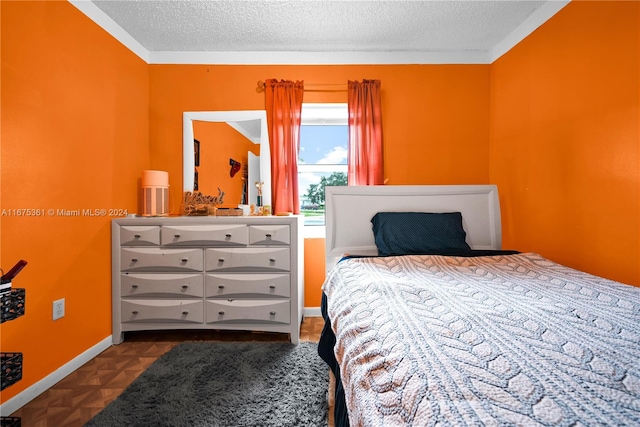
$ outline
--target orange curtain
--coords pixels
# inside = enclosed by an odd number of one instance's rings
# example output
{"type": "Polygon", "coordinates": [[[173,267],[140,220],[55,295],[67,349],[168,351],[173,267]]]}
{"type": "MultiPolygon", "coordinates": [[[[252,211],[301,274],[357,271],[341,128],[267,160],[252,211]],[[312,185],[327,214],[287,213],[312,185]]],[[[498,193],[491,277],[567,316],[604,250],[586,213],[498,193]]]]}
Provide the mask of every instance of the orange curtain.
{"type": "Polygon", "coordinates": [[[383,147],[380,80],[363,80],[362,83],[355,81],[348,81],[348,123],[349,127],[348,174],[348,185],[382,185],[384,181],[383,158],[383,147]]]}
{"type": "Polygon", "coordinates": [[[302,105],[304,86],[302,81],[278,81],[274,79],[267,79],[265,83],[265,93],[267,120],[269,136],[271,159],[272,193],[272,212],[291,212],[296,215],[300,213],[297,164],[300,144],[300,130],[302,105]]]}

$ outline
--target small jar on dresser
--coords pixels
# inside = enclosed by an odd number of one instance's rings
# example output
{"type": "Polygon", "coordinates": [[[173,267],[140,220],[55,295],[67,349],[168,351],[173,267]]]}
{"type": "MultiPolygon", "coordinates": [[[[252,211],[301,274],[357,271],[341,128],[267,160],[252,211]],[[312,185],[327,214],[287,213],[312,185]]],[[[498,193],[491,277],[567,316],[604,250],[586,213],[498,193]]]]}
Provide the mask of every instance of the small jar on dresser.
{"type": "Polygon", "coordinates": [[[112,221],[112,288],[113,344],[122,343],[125,331],[185,329],[208,329],[262,331],[288,333],[293,344],[298,344],[303,312],[304,289],[303,284],[303,259],[302,216],[255,216],[221,217],[205,216],[201,217],[146,217],[117,219],[112,221]]]}

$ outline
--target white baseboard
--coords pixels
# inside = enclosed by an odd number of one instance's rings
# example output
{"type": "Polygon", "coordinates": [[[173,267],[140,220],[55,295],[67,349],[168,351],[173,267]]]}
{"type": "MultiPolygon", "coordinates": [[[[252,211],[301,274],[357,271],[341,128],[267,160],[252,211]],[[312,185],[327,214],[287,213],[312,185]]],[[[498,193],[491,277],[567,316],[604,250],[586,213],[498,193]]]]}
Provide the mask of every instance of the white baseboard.
{"type": "Polygon", "coordinates": [[[304,316],[307,317],[322,317],[321,311],[321,307],[305,307],[304,310],[304,316]]]}
{"type": "Polygon", "coordinates": [[[0,405],[0,416],[7,417],[11,415],[45,391],[86,363],[108,348],[112,345],[112,337],[109,336],[103,340],[79,355],[49,375],[0,405]]]}

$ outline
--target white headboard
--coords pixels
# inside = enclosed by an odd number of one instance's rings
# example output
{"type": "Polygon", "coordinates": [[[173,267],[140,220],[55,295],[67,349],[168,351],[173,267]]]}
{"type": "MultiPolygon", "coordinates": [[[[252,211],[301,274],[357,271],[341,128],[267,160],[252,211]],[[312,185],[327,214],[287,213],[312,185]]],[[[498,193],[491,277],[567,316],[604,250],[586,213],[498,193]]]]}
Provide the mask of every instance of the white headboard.
{"type": "Polygon", "coordinates": [[[325,187],[326,231],[326,247],[327,269],[331,268],[339,258],[345,254],[357,255],[376,255],[377,251],[372,230],[371,218],[378,212],[461,212],[467,242],[472,249],[501,249],[501,219],[498,192],[496,185],[454,185],[430,186],[415,185],[411,186],[349,186],[325,187]]]}

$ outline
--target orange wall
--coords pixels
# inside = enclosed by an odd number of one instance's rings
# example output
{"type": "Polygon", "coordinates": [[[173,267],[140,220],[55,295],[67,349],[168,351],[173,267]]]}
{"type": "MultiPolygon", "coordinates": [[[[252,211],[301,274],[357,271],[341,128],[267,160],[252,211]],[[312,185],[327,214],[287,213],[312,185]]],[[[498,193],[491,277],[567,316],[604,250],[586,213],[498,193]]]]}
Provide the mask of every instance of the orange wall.
{"type": "Polygon", "coordinates": [[[533,251],[569,266],[640,287],[640,160],[639,85],[640,21],[639,2],[615,2],[572,2],[533,34],[491,65],[490,178],[499,188],[502,204],[504,247],[533,251]]]}
{"type": "Polygon", "coordinates": [[[57,214],[57,209],[126,209],[135,213],[137,205],[136,185],[142,169],[149,167],[148,128],[148,66],[67,2],[13,2],[1,1],[1,111],[1,200],[4,213],[0,218],[2,256],[0,263],[5,272],[21,258],[29,262],[14,282],[14,286],[26,289],[26,315],[1,324],[1,352],[23,352],[23,379],[2,391],[0,401],[5,401],[48,375],[111,334],[111,295],[110,216],[66,217],[57,214]],[[52,301],[66,299],[66,317],[52,322],[52,301]],[[13,216],[11,209],[41,209],[42,216],[13,216]]]}
{"type": "MultiPolygon", "coordinates": [[[[182,188],[182,111],[264,109],[264,94],[256,92],[257,82],[271,77],[282,79],[303,80],[309,83],[346,83],[350,79],[376,78],[382,80],[383,128],[385,140],[385,174],[389,184],[449,184],[488,183],[489,65],[404,65],[338,66],[230,66],[208,65],[150,65],[150,131],[151,159],[153,168],[170,171],[171,188],[182,188]]],[[[346,93],[305,92],[304,102],[346,102],[346,93]]],[[[181,195],[174,191],[174,196],[178,202],[181,195]]]]}
{"type": "MultiPolygon", "coordinates": [[[[385,176],[390,184],[485,184],[489,182],[488,158],[489,124],[489,65],[387,65],[355,66],[229,66],[195,65],[150,65],[150,128],[151,162],[154,169],[169,170],[171,188],[182,188],[182,112],[190,111],[264,109],[264,94],[256,91],[258,81],[270,78],[300,80],[317,84],[346,84],[347,80],[378,79],[382,80],[383,128],[385,143],[385,176]]],[[[307,241],[305,245],[305,307],[316,307],[320,305],[320,287],[324,279],[324,239],[317,242],[307,241]]],[[[319,92],[307,91],[304,96],[304,102],[346,102],[346,92],[319,92]]],[[[173,204],[179,206],[181,193],[174,191],[172,196],[173,204]]]]}

